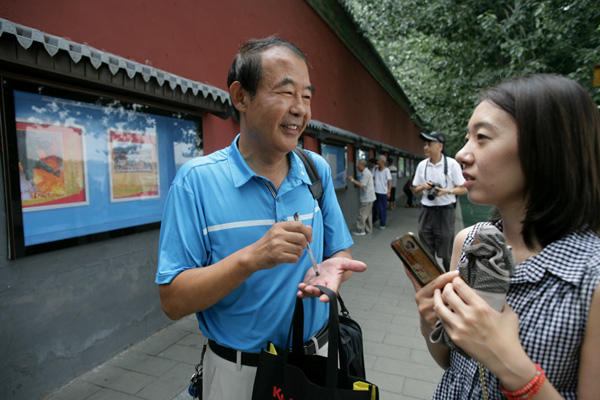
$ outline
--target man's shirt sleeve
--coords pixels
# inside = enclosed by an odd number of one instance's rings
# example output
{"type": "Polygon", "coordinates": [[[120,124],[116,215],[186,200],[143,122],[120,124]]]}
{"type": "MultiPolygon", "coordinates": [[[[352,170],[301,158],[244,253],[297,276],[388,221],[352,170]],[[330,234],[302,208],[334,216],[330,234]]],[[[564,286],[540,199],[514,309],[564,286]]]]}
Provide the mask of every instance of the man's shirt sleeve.
{"type": "Polygon", "coordinates": [[[165,205],[161,227],[159,242],[159,255],[157,272],[155,282],[159,284],[168,284],[180,273],[187,269],[206,265],[206,247],[204,242],[205,238],[201,224],[203,220],[195,201],[192,193],[179,183],[173,183],[169,191],[165,205]]]}
{"type": "Polygon", "coordinates": [[[417,167],[412,184],[416,187],[421,185],[425,183],[424,176],[424,167],[426,160],[421,162],[420,162],[417,167]]]}
{"type": "Polygon", "coordinates": [[[450,169],[451,179],[454,185],[457,186],[462,186],[465,182],[466,181],[462,173],[462,169],[460,165],[456,160],[452,159],[451,158],[452,161],[450,165],[450,169]]]}

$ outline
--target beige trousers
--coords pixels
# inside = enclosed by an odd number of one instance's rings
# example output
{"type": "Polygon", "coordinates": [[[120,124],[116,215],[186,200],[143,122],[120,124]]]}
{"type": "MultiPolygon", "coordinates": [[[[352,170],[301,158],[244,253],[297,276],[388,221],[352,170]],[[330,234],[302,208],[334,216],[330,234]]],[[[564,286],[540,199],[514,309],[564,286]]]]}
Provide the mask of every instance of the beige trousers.
{"type": "Polygon", "coordinates": [[[373,202],[367,202],[365,203],[361,203],[358,213],[356,224],[356,228],[358,232],[364,232],[368,234],[372,233],[373,226],[372,221],[372,212],[373,202]]]}

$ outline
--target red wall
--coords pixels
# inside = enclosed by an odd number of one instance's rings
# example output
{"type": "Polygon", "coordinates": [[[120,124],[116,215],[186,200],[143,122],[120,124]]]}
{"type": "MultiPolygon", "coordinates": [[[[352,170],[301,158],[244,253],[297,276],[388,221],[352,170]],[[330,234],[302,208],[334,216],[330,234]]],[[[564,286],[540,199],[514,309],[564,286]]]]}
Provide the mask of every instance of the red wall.
{"type": "MultiPolygon", "coordinates": [[[[375,81],[366,70],[305,1],[299,0],[182,0],[172,1],[148,0],[113,0],[93,1],[71,0],[3,0],[0,9],[0,16],[11,21],[127,58],[187,78],[226,90],[226,75],[233,56],[241,43],[250,38],[277,34],[297,44],[309,56],[311,80],[316,89],[312,110],[314,119],[417,154],[422,154],[422,144],[418,139],[418,130],[405,113],[375,81]]],[[[238,128],[235,123],[211,117],[204,122],[205,152],[210,152],[229,144],[238,128]],[[213,127],[224,131],[216,136],[213,127]]]]}

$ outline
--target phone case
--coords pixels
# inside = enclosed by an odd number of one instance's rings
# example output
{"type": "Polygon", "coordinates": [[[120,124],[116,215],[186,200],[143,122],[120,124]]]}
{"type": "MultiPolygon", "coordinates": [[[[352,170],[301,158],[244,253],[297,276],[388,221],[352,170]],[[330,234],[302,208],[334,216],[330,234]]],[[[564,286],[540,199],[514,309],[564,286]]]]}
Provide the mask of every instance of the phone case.
{"type": "Polygon", "coordinates": [[[391,243],[391,247],[420,284],[422,286],[427,284],[438,276],[446,272],[438,265],[434,257],[426,250],[416,235],[409,231],[407,234],[397,239],[391,243]]]}

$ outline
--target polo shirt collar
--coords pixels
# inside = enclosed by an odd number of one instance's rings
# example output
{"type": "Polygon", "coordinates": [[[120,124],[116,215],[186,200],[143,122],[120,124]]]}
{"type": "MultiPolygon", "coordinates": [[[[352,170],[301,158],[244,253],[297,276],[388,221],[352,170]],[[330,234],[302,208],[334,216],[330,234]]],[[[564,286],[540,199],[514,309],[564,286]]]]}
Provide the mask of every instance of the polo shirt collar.
{"type": "Polygon", "coordinates": [[[298,181],[305,184],[310,185],[311,183],[310,178],[307,171],[305,166],[300,157],[293,152],[290,152],[289,155],[291,158],[291,164],[290,162],[291,167],[289,172],[288,177],[291,181],[298,181]]]}
{"type": "MultiPolygon", "coordinates": [[[[233,182],[236,188],[238,188],[244,185],[254,177],[261,179],[249,166],[239,151],[238,144],[240,134],[238,134],[228,149],[229,157],[229,166],[233,182]]],[[[292,185],[294,187],[302,183],[309,185],[312,183],[311,182],[302,160],[294,153],[290,152],[287,157],[291,157],[290,170],[286,178],[292,185]]]]}
{"type": "Polygon", "coordinates": [[[443,165],[443,163],[445,156],[446,155],[442,154],[439,162],[437,163],[433,163],[431,160],[431,158],[427,158],[427,160],[428,164],[434,167],[439,165],[443,165]]]}

